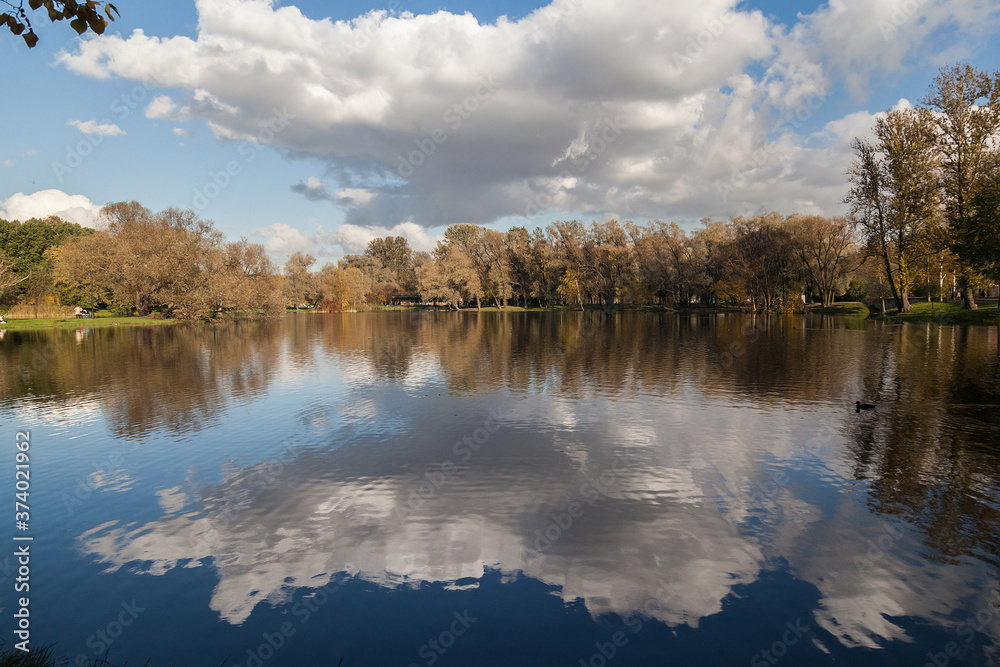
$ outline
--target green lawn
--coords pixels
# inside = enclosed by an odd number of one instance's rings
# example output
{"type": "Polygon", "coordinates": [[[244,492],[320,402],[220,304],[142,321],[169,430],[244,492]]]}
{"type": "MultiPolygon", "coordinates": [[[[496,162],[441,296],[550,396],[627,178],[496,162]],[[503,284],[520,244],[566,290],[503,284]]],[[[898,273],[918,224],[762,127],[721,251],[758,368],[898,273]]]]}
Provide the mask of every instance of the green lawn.
{"type": "Polygon", "coordinates": [[[912,309],[909,313],[899,314],[896,309],[888,310],[885,316],[871,318],[892,322],[933,322],[941,324],[958,325],[1000,325],[1000,311],[992,302],[975,310],[964,310],[960,303],[917,302],[912,304],[912,309]]]}
{"type": "Polygon", "coordinates": [[[145,317],[104,317],[99,314],[97,318],[65,318],[59,319],[49,318],[27,319],[9,319],[6,324],[0,324],[0,329],[12,331],[21,331],[51,329],[71,329],[122,326],[155,326],[173,324],[179,320],[152,319],[145,317]]]}
{"type": "Polygon", "coordinates": [[[805,312],[814,314],[835,315],[842,315],[864,317],[868,316],[869,312],[867,306],[859,302],[843,302],[835,303],[829,307],[820,307],[810,308],[805,312]]]}

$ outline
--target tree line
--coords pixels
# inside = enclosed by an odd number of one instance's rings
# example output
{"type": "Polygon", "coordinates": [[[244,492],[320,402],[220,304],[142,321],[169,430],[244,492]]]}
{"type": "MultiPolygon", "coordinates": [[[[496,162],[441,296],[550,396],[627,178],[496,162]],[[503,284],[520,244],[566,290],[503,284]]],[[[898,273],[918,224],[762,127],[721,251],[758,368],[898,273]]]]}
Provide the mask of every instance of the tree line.
{"type": "MultiPolygon", "coordinates": [[[[47,298],[69,304],[95,305],[119,312],[187,319],[279,313],[286,307],[321,306],[331,310],[359,309],[412,299],[452,307],[557,306],[616,308],[654,306],[678,309],[697,303],[741,308],[756,312],[799,309],[807,299],[830,306],[835,298],[872,299],[888,294],[885,282],[854,236],[852,222],[846,218],[770,213],[725,221],[703,220],[700,228],[688,232],[675,223],[592,222],[560,221],[532,231],[518,226],[503,232],[471,224],[453,224],[432,252],[414,252],[404,237],[374,238],[363,252],[317,268],[314,256],[295,252],[280,274],[262,246],[245,241],[227,242],[212,224],[191,211],[169,209],[155,214],[136,202],[118,202],[104,207],[99,231],[54,219],[0,223],[0,285],[4,304],[47,298]]],[[[922,278],[925,294],[930,294],[937,264],[911,273],[922,278]]]]}
{"type": "Polygon", "coordinates": [[[614,220],[599,222],[562,221],[534,230],[516,226],[505,232],[470,224],[451,225],[432,252],[414,252],[402,236],[373,239],[363,254],[348,256],[313,273],[314,257],[297,252],[285,266],[285,293],[287,301],[338,308],[389,303],[410,297],[455,308],[491,306],[503,309],[511,305],[547,307],[556,305],[599,306],[609,311],[622,306],[683,308],[695,303],[727,305],[758,311],[800,307],[806,295],[828,305],[846,292],[864,259],[854,241],[850,222],[844,218],[770,213],[726,222],[704,220],[701,228],[689,233],[674,223],[655,221],[644,225],[614,220]]]}
{"type": "Polygon", "coordinates": [[[652,305],[680,308],[696,302],[723,304],[757,310],[788,308],[809,294],[828,305],[846,290],[861,260],[847,219],[773,213],[725,222],[705,220],[701,228],[689,233],[674,223],[593,222],[561,221],[532,231],[519,226],[504,232],[469,224],[451,225],[433,252],[414,252],[404,237],[373,238],[364,252],[315,269],[316,259],[298,252],[286,262],[282,276],[261,245],[245,241],[227,242],[214,226],[190,210],[169,209],[155,214],[135,201],[112,203],[103,209],[98,231],[53,218],[20,222],[0,221],[0,303],[30,303],[45,299],[68,304],[95,305],[119,312],[187,319],[279,312],[286,306],[325,306],[331,310],[358,309],[408,298],[450,306],[600,306],[606,309],[652,305]]]}

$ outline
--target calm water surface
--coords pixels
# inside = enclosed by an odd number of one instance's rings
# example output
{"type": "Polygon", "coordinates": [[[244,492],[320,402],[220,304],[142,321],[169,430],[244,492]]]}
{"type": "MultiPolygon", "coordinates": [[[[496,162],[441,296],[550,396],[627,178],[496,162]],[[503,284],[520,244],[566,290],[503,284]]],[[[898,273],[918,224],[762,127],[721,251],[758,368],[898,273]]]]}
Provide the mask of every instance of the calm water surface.
{"type": "MultiPolygon", "coordinates": [[[[18,429],[31,431],[31,636],[34,646],[55,642],[57,656],[156,665],[366,665],[771,665],[775,664],[986,665],[1000,663],[1000,365],[996,327],[892,326],[816,318],[693,317],[655,314],[393,312],[337,315],[294,315],[274,322],[4,334],[0,342],[0,433],[11,473],[18,429]],[[874,412],[854,412],[858,399],[879,404],[874,412]]],[[[13,638],[13,555],[1,558],[2,638],[13,638]]],[[[13,506],[0,534],[12,555],[13,506]]],[[[13,495],[12,473],[0,488],[13,495]]]]}

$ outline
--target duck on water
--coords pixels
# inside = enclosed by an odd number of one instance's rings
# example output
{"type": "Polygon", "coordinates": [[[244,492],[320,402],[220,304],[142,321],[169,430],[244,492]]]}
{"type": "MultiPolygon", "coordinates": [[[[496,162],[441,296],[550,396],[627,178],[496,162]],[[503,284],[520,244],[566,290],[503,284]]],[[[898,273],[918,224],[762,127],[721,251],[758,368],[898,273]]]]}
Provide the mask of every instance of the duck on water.
{"type": "Polygon", "coordinates": [[[856,401],[855,406],[855,411],[860,412],[863,410],[872,410],[876,409],[877,405],[867,403],[863,403],[859,401],[856,401]]]}

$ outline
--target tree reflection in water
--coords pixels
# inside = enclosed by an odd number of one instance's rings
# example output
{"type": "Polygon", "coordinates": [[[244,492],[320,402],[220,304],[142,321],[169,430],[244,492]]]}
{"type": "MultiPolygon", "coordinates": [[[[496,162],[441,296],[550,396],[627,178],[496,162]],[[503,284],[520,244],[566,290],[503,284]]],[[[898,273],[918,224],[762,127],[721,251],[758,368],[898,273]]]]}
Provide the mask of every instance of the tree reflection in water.
{"type": "Polygon", "coordinates": [[[119,509],[94,518],[78,539],[83,550],[112,567],[161,574],[183,563],[212,560],[220,577],[209,604],[227,623],[241,624],[264,599],[279,607],[296,591],[344,574],[391,588],[425,582],[475,581],[493,570],[554,585],[565,600],[582,599],[592,614],[634,615],[656,595],[655,617],[673,627],[724,612],[726,597],[780,562],[819,593],[815,617],[828,642],[870,648],[912,639],[913,628],[901,618],[939,624],[981,607],[997,587],[1000,496],[1000,375],[995,327],[883,326],[849,319],[578,312],[499,313],[400,311],[368,314],[296,315],[272,322],[10,334],[0,344],[2,405],[82,406],[101,415],[115,439],[186,436],[225,427],[239,406],[250,406],[282,424],[283,434],[245,460],[215,460],[218,474],[165,479],[156,491],[161,514],[136,518],[119,509]],[[491,413],[503,418],[476,450],[456,447],[483,427],[491,413]],[[615,460],[627,461],[593,499],[585,492],[615,468],[615,460]],[[855,413],[857,399],[878,403],[877,412],[855,413]],[[567,520],[573,501],[582,509],[567,520]]]}

